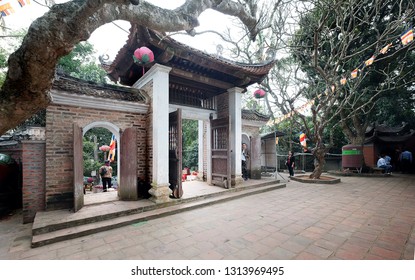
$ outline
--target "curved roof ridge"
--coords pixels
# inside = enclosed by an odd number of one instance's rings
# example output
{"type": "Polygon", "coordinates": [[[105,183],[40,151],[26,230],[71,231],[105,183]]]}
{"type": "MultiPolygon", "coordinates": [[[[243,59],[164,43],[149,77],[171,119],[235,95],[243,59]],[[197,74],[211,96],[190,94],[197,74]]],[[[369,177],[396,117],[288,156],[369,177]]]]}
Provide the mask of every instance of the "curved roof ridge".
{"type": "Polygon", "coordinates": [[[169,36],[157,31],[149,29],[146,27],[133,24],[130,29],[127,41],[117,54],[113,61],[107,63],[103,61],[100,61],[104,69],[109,73],[116,71],[116,65],[121,62],[126,52],[130,51],[133,52],[131,48],[137,41],[138,37],[153,44],[160,45],[166,44],[171,45],[175,45],[188,51],[207,58],[236,69],[243,69],[253,75],[258,76],[266,75],[276,62],[276,59],[270,59],[263,62],[254,63],[238,62],[221,56],[213,55],[182,43],[169,36]],[[159,38],[159,42],[156,41],[155,37],[159,38]]]}
{"type": "MultiPolygon", "coordinates": [[[[176,40],[170,36],[166,35],[162,40],[168,41],[172,44],[174,44],[182,46],[182,47],[199,54],[210,58],[218,61],[222,61],[227,63],[234,64],[237,66],[244,67],[244,68],[249,67],[264,67],[270,65],[271,65],[271,67],[275,64],[276,60],[274,59],[269,59],[263,62],[253,63],[249,63],[236,61],[220,56],[214,55],[185,44],[181,42],[176,40]]],[[[148,32],[148,33],[151,37],[151,33],[153,33],[158,36],[163,34],[160,33],[160,32],[149,29],[144,27],[148,32]]]]}

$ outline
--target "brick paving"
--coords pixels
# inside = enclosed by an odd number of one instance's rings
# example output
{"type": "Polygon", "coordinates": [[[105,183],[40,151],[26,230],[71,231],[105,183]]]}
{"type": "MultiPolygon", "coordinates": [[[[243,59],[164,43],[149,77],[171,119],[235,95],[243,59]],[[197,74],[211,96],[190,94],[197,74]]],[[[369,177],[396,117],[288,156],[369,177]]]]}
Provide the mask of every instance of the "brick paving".
{"type": "Polygon", "coordinates": [[[396,174],[390,177],[340,177],[342,182],[338,184],[308,184],[294,181],[288,182],[286,188],[276,190],[196,209],[79,238],[35,248],[30,248],[31,232],[31,224],[21,225],[21,216],[17,214],[12,217],[0,221],[0,259],[6,260],[35,259],[51,260],[56,259],[75,260],[94,259],[172,259],[183,260],[190,259],[201,260],[212,259],[237,260],[241,259],[324,260],[338,259],[349,260],[380,259],[389,260],[414,260],[415,234],[415,176],[396,174]]]}

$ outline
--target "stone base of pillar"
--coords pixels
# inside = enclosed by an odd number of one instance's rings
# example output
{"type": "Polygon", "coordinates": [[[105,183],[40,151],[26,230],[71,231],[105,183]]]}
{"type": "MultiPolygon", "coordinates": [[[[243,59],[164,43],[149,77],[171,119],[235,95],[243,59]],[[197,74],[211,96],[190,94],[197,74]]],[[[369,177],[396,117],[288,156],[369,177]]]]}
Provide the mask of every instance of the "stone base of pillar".
{"type": "Polygon", "coordinates": [[[161,203],[169,202],[171,200],[170,197],[169,197],[172,192],[170,188],[169,189],[169,184],[159,184],[153,183],[151,184],[152,188],[148,191],[151,196],[149,199],[149,200],[154,202],[158,204],[161,203]]]}
{"type": "Polygon", "coordinates": [[[235,178],[235,186],[242,184],[244,181],[242,177],[242,175],[236,175],[235,178]]]}
{"type": "Polygon", "coordinates": [[[201,172],[199,171],[197,175],[197,180],[202,181],[203,181],[203,172],[201,172]]]}

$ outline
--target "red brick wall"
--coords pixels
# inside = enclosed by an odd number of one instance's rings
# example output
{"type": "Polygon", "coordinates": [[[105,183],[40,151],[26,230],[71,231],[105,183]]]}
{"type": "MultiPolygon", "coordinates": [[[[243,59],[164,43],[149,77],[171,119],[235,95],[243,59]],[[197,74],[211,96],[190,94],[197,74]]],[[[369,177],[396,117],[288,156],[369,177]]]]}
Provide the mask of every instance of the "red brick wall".
{"type": "MultiPolygon", "coordinates": [[[[146,174],[148,174],[147,178],[147,182],[151,183],[152,182],[153,152],[153,143],[152,145],[153,137],[153,125],[152,104],[150,104],[146,122],[147,124],[146,128],[147,130],[147,135],[146,144],[147,142],[146,157],[147,163],[146,174]]],[[[137,147],[140,148],[140,146],[137,147]]]]}
{"type": "Polygon", "coordinates": [[[89,124],[98,121],[110,122],[122,130],[129,127],[136,127],[138,148],[137,155],[137,177],[149,178],[150,174],[145,174],[148,169],[147,152],[148,145],[146,143],[148,138],[147,133],[148,124],[147,115],[143,114],[113,111],[111,112],[98,109],[89,109],[77,107],[57,105],[51,105],[47,109],[46,122],[46,210],[72,208],[73,204],[73,149],[72,145],[73,141],[73,123],[77,123],[80,127],[84,127],[89,124]]]}
{"type": "Polygon", "coordinates": [[[21,155],[22,151],[21,144],[14,144],[16,145],[4,146],[0,146],[0,153],[6,154],[12,157],[16,162],[20,163],[21,161],[21,155]]]}
{"type": "Polygon", "coordinates": [[[45,141],[32,141],[28,140],[26,141],[22,141],[22,172],[23,176],[22,181],[22,201],[23,223],[28,223],[33,222],[36,212],[45,209],[45,141]]]}

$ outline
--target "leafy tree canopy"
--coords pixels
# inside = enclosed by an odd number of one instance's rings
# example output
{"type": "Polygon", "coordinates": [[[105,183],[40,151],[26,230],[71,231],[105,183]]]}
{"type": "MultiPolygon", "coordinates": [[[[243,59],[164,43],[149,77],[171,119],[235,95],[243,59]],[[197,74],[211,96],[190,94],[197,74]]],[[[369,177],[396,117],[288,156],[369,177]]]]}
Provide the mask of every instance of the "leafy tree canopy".
{"type": "Polygon", "coordinates": [[[106,83],[106,72],[97,64],[95,56],[95,51],[92,44],[88,42],[82,42],[77,44],[71,53],[61,58],[58,63],[58,69],[71,76],[85,80],[95,82],[106,83]]]}

